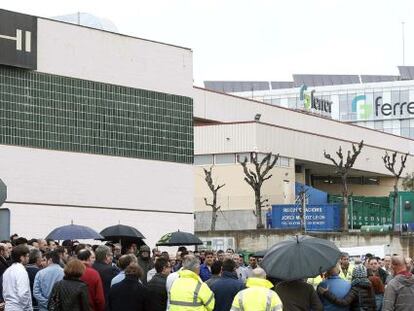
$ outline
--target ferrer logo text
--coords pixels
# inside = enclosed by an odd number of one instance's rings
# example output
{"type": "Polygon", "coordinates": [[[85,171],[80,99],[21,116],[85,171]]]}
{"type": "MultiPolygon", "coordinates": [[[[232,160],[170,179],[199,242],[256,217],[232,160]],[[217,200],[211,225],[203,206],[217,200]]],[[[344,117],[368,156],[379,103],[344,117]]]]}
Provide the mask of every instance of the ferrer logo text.
{"type": "Polygon", "coordinates": [[[322,99],[314,96],[315,90],[313,90],[308,94],[304,92],[308,89],[306,85],[302,85],[300,89],[300,100],[303,101],[305,109],[311,110],[309,109],[317,110],[329,113],[333,112],[332,111],[332,102],[328,100],[322,99]]]}

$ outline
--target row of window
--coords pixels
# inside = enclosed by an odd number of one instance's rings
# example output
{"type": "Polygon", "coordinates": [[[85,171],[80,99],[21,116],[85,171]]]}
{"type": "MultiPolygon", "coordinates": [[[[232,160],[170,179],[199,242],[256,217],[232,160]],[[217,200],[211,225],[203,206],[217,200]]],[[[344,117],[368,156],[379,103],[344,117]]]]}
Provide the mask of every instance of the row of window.
{"type": "Polygon", "coordinates": [[[142,135],[168,135],[172,138],[185,139],[191,138],[189,133],[182,132],[185,126],[179,125],[172,125],[168,123],[149,122],[137,120],[119,120],[124,122],[123,124],[119,122],[108,122],[106,118],[93,121],[86,119],[79,119],[40,115],[32,115],[28,114],[23,118],[19,115],[13,113],[11,118],[6,112],[0,118],[2,125],[6,127],[24,127],[28,129],[52,131],[68,127],[69,132],[71,129],[80,130],[99,130],[122,133],[126,133],[137,136],[142,135]],[[132,128],[136,129],[134,132],[128,131],[132,128]]]}
{"type": "MultiPolygon", "coordinates": [[[[414,102],[414,87],[405,87],[403,88],[382,88],[359,90],[352,89],[321,92],[316,92],[314,96],[326,100],[333,102],[332,114],[327,114],[336,119],[345,121],[368,120],[372,120],[392,118],[403,118],[414,117],[406,108],[409,102],[414,102]],[[397,109],[390,116],[388,107],[385,116],[381,111],[381,105],[384,103],[390,104],[393,108],[397,102],[397,109]],[[402,108],[399,103],[406,103],[402,108]],[[375,104],[378,99],[378,106],[375,104]],[[362,109],[357,106],[363,106],[362,109]]],[[[303,101],[300,100],[299,91],[297,94],[287,95],[275,95],[257,96],[254,98],[274,105],[278,105],[294,109],[304,109],[303,101]]]]}
{"type": "Polygon", "coordinates": [[[78,152],[82,152],[188,163],[193,163],[192,99],[186,97],[83,80],[0,66],[0,144],[6,144],[78,152]],[[39,91],[39,87],[48,89],[39,91]]]}
{"type": "Polygon", "coordinates": [[[154,111],[158,113],[168,114],[169,116],[177,118],[184,117],[188,115],[192,115],[192,110],[183,111],[177,110],[177,107],[163,107],[158,104],[145,105],[138,103],[129,104],[107,101],[105,103],[97,102],[93,100],[88,100],[87,102],[74,99],[72,104],[66,101],[62,101],[52,98],[53,100],[48,102],[46,106],[44,107],[33,106],[33,101],[39,100],[38,98],[30,97],[29,99],[15,94],[6,94],[2,93],[2,101],[6,107],[13,106],[16,102],[17,99],[22,110],[29,110],[35,112],[40,109],[52,109],[58,112],[63,111],[76,111],[89,112],[95,114],[101,114],[105,115],[109,114],[132,115],[137,113],[144,114],[152,114],[154,111]]]}
{"type": "MultiPolygon", "coordinates": [[[[228,154],[220,154],[196,155],[194,157],[194,165],[200,165],[198,166],[207,165],[218,165],[235,164],[239,162],[243,162],[245,159],[249,162],[252,162],[252,158],[257,156],[258,163],[265,158],[266,154],[260,153],[230,153],[228,154]]],[[[286,167],[290,167],[290,159],[288,158],[279,156],[275,166],[286,167]]],[[[274,156],[270,159],[273,160],[274,156]]]]}
{"type": "MultiPolygon", "coordinates": [[[[20,86],[25,87],[25,91],[20,95],[28,95],[35,96],[36,92],[47,91],[52,94],[61,93],[67,96],[85,96],[98,99],[111,100],[117,100],[120,102],[130,102],[132,97],[144,99],[148,102],[151,100],[158,100],[167,102],[172,104],[180,102],[184,105],[192,106],[192,98],[184,97],[178,95],[156,92],[149,90],[133,88],[104,83],[98,83],[93,81],[54,75],[44,74],[37,76],[35,80],[27,79],[27,75],[23,75],[15,69],[11,71],[2,71],[0,78],[0,89],[4,92],[11,90],[9,93],[15,93],[20,86]]],[[[27,72],[30,74],[35,72],[27,72]]],[[[44,97],[43,94],[39,97],[44,97]]]]}
{"type": "MultiPolygon", "coordinates": [[[[359,176],[356,176],[352,177],[348,177],[347,182],[349,183],[347,184],[368,185],[379,185],[380,181],[379,177],[372,176],[372,177],[359,176]]],[[[323,183],[332,184],[342,184],[342,181],[340,177],[332,176],[314,176],[312,177],[313,181],[318,181],[323,183]]]]}

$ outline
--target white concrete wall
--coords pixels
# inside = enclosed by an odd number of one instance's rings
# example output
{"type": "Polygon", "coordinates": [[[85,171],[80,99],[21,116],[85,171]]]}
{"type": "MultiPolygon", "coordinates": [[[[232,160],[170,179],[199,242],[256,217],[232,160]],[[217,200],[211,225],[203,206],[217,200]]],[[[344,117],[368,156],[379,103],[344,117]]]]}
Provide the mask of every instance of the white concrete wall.
{"type": "Polygon", "coordinates": [[[54,151],[8,146],[0,146],[0,176],[8,187],[8,202],[18,202],[13,204],[5,204],[11,211],[11,230],[25,236],[43,236],[59,225],[69,224],[72,219],[76,223],[90,226],[98,230],[119,222],[136,226],[147,238],[151,246],[164,233],[178,229],[193,231],[193,209],[194,199],[193,166],[167,162],[54,151]],[[52,206],[59,204],[75,206],[75,207],[52,206]],[[162,212],[144,212],[139,210],[164,211],[162,212]],[[76,206],[92,206],[98,208],[84,208],[76,206]],[[50,204],[51,206],[36,205],[36,203],[50,204]],[[130,209],[117,211],[113,209],[130,209]],[[25,206],[19,203],[31,204],[25,206]],[[182,212],[180,214],[170,212],[182,212]]]}
{"type": "Polygon", "coordinates": [[[193,74],[192,63],[192,51],[188,49],[102,31],[56,21],[38,18],[38,71],[48,73],[132,87],[145,89],[192,97],[193,74]]]}
{"type": "Polygon", "coordinates": [[[363,139],[367,145],[375,146],[384,149],[395,150],[404,153],[409,152],[414,155],[414,140],[377,131],[358,126],[320,117],[313,115],[288,109],[257,102],[242,98],[219,93],[198,88],[194,88],[194,116],[198,118],[221,121],[219,122],[234,122],[253,121],[256,114],[260,112],[261,116],[260,121],[294,130],[299,130],[343,140],[354,142],[358,142],[363,139]]]}

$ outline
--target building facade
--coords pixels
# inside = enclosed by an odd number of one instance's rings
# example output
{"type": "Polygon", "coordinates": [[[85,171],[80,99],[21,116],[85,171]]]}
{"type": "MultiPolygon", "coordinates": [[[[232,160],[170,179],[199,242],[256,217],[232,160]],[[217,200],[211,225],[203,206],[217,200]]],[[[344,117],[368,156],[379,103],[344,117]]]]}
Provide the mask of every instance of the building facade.
{"type": "MultiPolygon", "coordinates": [[[[263,184],[262,200],[266,200],[263,210],[266,211],[272,204],[292,204],[296,202],[295,183],[297,182],[315,187],[330,194],[341,195],[342,185],[336,174],[336,167],[323,156],[325,151],[335,157],[340,146],[345,154],[363,139],[365,144],[349,175],[349,192],[355,195],[376,196],[388,196],[392,190],[394,179],[384,165],[382,158],[386,152],[390,153],[397,152],[398,157],[408,152],[406,172],[411,172],[414,168],[414,140],[341,121],[300,110],[291,109],[201,88],[194,88],[194,113],[196,124],[194,131],[195,190],[196,230],[202,231],[208,230],[211,223],[211,208],[205,204],[205,198],[211,203],[212,195],[204,179],[204,168],[213,167],[213,179],[217,185],[226,184],[218,192],[218,203],[221,207],[217,220],[217,228],[226,230],[237,229],[242,230],[255,228],[256,222],[254,212],[255,193],[245,181],[243,170],[238,160],[247,158],[250,163],[254,155],[260,160],[269,152],[280,155],[275,167],[269,172],[273,176],[263,184]]],[[[253,164],[249,163],[249,168],[254,169],[253,164]]]]}
{"type": "Polygon", "coordinates": [[[0,47],[5,53],[0,54],[0,176],[8,188],[8,199],[2,207],[10,210],[11,231],[27,237],[44,237],[57,226],[68,224],[72,221],[76,224],[87,225],[99,231],[108,226],[120,223],[136,227],[146,236],[148,245],[153,245],[164,233],[178,230],[193,231],[193,118],[192,89],[192,51],[189,49],[61,22],[0,10],[0,47]]]}
{"type": "Polygon", "coordinates": [[[205,82],[206,87],[214,90],[226,92],[244,97],[287,108],[301,110],[338,120],[351,123],[385,132],[410,138],[414,138],[414,92],[413,67],[400,67],[400,76],[355,76],[347,75],[294,75],[294,82],[235,82],[225,81],[219,82],[209,81],[205,82]]]}

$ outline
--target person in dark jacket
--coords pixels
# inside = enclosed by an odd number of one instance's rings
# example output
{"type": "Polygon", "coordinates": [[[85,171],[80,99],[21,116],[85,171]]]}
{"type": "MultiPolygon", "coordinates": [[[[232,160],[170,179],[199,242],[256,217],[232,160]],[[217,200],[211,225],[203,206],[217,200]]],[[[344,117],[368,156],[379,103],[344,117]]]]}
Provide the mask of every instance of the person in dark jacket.
{"type": "Polygon", "coordinates": [[[313,286],[309,284],[302,280],[294,280],[292,281],[283,281],[279,282],[275,285],[274,289],[282,301],[284,311],[303,311],[307,310],[318,311],[323,311],[323,306],[313,286]]]}
{"type": "Polygon", "coordinates": [[[337,305],[346,306],[350,305],[350,311],[376,311],[376,303],[375,294],[372,285],[367,277],[367,271],[364,265],[359,265],[354,268],[352,275],[351,289],[349,293],[342,299],[338,298],[332,294],[329,290],[320,286],[317,291],[325,298],[337,305]]]}
{"type": "Polygon", "coordinates": [[[171,272],[171,266],[168,260],[164,257],[159,257],[155,262],[156,273],[153,278],[149,281],[147,285],[148,291],[148,299],[149,311],[165,311],[167,307],[167,302],[168,296],[166,288],[166,281],[168,276],[171,272]]]}
{"type": "Polygon", "coordinates": [[[389,283],[385,290],[384,296],[383,311],[412,311],[414,304],[414,276],[408,271],[402,256],[392,256],[392,268],[394,277],[389,283]]]}
{"type": "Polygon", "coordinates": [[[116,267],[112,265],[113,254],[111,248],[105,245],[101,245],[96,248],[95,253],[95,261],[91,267],[96,270],[99,274],[101,278],[102,282],[105,300],[107,305],[108,297],[112,279],[117,275],[119,271],[116,267]]]}
{"type": "Polygon", "coordinates": [[[215,304],[214,311],[230,311],[234,298],[237,294],[237,293],[245,288],[243,281],[239,280],[236,271],[236,263],[231,259],[225,259],[222,264],[222,270],[221,277],[216,280],[210,287],[214,294],[215,300],[215,304]]]}
{"type": "Polygon", "coordinates": [[[138,259],[138,265],[142,268],[143,272],[143,274],[140,278],[143,284],[146,285],[147,283],[147,277],[148,271],[150,271],[154,266],[154,265],[150,257],[150,248],[146,245],[142,245],[139,252],[138,259]]]}
{"type": "Polygon", "coordinates": [[[88,285],[79,279],[83,274],[85,270],[84,264],[80,261],[76,259],[71,259],[63,270],[65,275],[63,279],[55,284],[51,293],[48,304],[48,310],[71,311],[89,311],[88,285]]]}
{"type": "MultiPolygon", "coordinates": [[[[329,288],[332,293],[339,298],[344,298],[349,292],[351,288],[350,282],[343,279],[339,277],[341,271],[341,267],[338,265],[332,268],[326,272],[325,276],[325,280],[324,280],[318,285],[325,288],[329,288]]],[[[326,299],[322,296],[320,299],[324,307],[324,311],[349,311],[349,307],[339,306],[334,304],[330,301],[326,299]]]]}
{"type": "Polygon", "coordinates": [[[26,265],[26,270],[28,274],[30,283],[30,287],[32,295],[32,300],[33,310],[39,310],[37,301],[36,300],[33,295],[33,290],[34,280],[36,275],[40,270],[42,267],[41,263],[42,261],[42,254],[40,250],[36,249],[31,249],[29,255],[29,262],[27,266],[26,265]]]}
{"type": "Polygon", "coordinates": [[[2,276],[4,272],[9,266],[9,264],[7,260],[5,259],[9,257],[7,245],[3,243],[0,243],[0,276],[2,276]]]}
{"type": "Polygon", "coordinates": [[[222,262],[220,261],[215,261],[211,267],[211,274],[210,278],[206,281],[205,282],[210,288],[220,277],[220,276],[222,269],[222,262]]]}
{"type": "Polygon", "coordinates": [[[131,263],[125,270],[125,279],[119,283],[116,284],[111,287],[109,295],[109,311],[146,311],[151,310],[149,306],[148,299],[148,292],[147,288],[142,285],[139,281],[143,274],[143,270],[135,263],[131,263]]]}
{"type": "Polygon", "coordinates": [[[385,270],[380,267],[379,263],[379,259],[375,257],[373,257],[368,259],[368,268],[372,271],[372,275],[374,276],[378,276],[381,280],[384,285],[386,285],[388,280],[389,275],[388,274],[385,270]]]}

